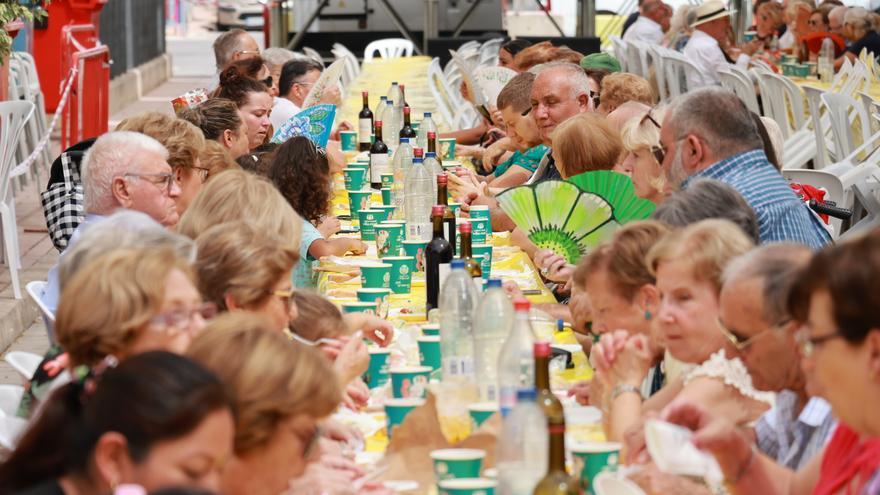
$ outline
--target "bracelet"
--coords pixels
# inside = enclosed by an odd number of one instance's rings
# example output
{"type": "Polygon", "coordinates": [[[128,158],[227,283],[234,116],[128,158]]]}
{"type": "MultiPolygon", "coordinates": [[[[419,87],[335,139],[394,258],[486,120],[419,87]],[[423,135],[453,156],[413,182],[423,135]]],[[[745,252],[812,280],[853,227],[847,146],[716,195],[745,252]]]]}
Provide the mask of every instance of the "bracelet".
{"type": "Polygon", "coordinates": [[[641,392],[640,388],[635,386],[631,384],[623,383],[625,384],[618,384],[613,387],[611,397],[612,402],[619,396],[625,393],[636,393],[641,399],[641,392]]]}
{"type": "Polygon", "coordinates": [[[732,486],[738,484],[751,467],[754,461],[755,456],[756,448],[754,444],[752,444],[749,450],[749,455],[737,474],[733,479],[729,479],[725,480],[725,483],[732,486]]]}

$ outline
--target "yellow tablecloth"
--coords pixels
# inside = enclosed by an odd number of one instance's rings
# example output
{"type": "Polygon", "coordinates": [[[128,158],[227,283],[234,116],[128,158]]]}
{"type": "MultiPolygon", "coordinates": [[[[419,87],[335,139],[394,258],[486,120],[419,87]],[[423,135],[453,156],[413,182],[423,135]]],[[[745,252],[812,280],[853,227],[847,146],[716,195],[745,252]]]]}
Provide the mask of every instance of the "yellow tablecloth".
{"type": "MultiPolygon", "coordinates": [[[[802,78],[789,76],[789,78],[797,85],[801,87],[805,86],[809,86],[817,88],[827,92],[828,91],[832,90],[832,84],[828,82],[824,82],[814,77],[802,78]]],[[[875,81],[867,87],[860,89],[875,99],[880,100],[880,82],[875,81]]]]}

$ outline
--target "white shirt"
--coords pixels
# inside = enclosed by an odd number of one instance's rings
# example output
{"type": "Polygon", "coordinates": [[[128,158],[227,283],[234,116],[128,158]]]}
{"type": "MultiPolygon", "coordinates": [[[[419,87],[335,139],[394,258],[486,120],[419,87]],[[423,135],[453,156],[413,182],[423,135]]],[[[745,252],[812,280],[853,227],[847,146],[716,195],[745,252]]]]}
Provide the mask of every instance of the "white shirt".
{"type": "Polygon", "coordinates": [[[299,113],[301,109],[289,99],[281,97],[274,97],[273,106],[270,116],[270,121],[273,127],[276,131],[289,119],[299,113]]]}
{"type": "MultiPolygon", "coordinates": [[[[701,30],[695,29],[683,51],[684,56],[697,67],[699,73],[695,76],[689,76],[688,83],[689,88],[720,84],[718,70],[726,68],[730,65],[716,40],[701,30]]],[[[748,69],[749,55],[741,54],[736,61],[736,65],[748,69]]]]}
{"type": "Polygon", "coordinates": [[[664,35],[661,25],[646,16],[640,15],[623,36],[623,40],[630,42],[633,41],[654,44],[659,44],[662,42],[664,35]]]}

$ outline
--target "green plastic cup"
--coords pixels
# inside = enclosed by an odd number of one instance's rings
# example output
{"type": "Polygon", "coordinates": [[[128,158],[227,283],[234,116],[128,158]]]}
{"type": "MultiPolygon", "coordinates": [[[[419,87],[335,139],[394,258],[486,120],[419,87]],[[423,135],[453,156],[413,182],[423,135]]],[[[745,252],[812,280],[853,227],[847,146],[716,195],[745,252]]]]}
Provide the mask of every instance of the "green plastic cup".
{"type": "Polygon", "coordinates": [[[375,303],[379,307],[387,304],[391,291],[390,289],[378,288],[361,288],[356,290],[357,297],[359,302],[375,303]]]}
{"type": "Polygon", "coordinates": [[[369,167],[369,162],[367,162],[355,161],[348,164],[347,165],[348,168],[354,168],[361,169],[365,171],[365,180],[368,173],[369,167]]]}
{"type": "Polygon", "coordinates": [[[369,209],[365,210],[359,210],[357,214],[360,231],[361,240],[366,241],[371,241],[375,240],[375,225],[381,222],[381,218],[384,214],[381,210],[373,209],[369,209]]]}
{"type": "Polygon", "coordinates": [[[427,336],[434,336],[439,337],[440,333],[439,324],[425,324],[420,326],[422,335],[427,336]]]}
{"type": "Polygon", "coordinates": [[[455,160],[456,138],[442,138],[438,140],[441,160],[455,160]]]}
{"type": "Polygon", "coordinates": [[[421,121],[414,121],[412,122],[411,123],[411,127],[412,127],[414,131],[418,131],[421,121]]]}
{"type": "Polygon", "coordinates": [[[418,342],[420,365],[432,368],[432,370],[440,370],[441,364],[440,336],[424,336],[417,339],[418,342]]]}
{"type": "Polygon", "coordinates": [[[384,205],[379,206],[375,206],[371,208],[382,211],[384,213],[383,217],[385,217],[381,223],[396,223],[390,219],[393,214],[395,209],[395,206],[384,205]]]}
{"type": "Polygon", "coordinates": [[[394,173],[389,173],[380,175],[381,181],[381,188],[386,188],[390,189],[394,182],[394,173]]]}
{"type": "Polygon", "coordinates": [[[402,224],[386,223],[388,222],[375,225],[377,251],[379,258],[383,258],[387,256],[398,256],[401,250],[403,237],[404,228],[402,224]]]}
{"type": "Polygon", "coordinates": [[[490,211],[488,206],[484,205],[474,205],[470,207],[470,218],[472,219],[477,218],[481,218],[490,219],[490,211]]]}
{"type": "Polygon", "coordinates": [[[582,487],[587,487],[590,481],[594,480],[599,473],[608,470],[615,470],[619,463],[621,444],[613,442],[580,442],[572,444],[569,449],[573,456],[574,464],[574,472],[579,473],[582,487]]]}
{"type": "Polygon", "coordinates": [[[358,145],[358,136],[356,131],[340,131],[341,142],[341,146],[343,151],[357,151],[358,145]]]}
{"type": "Polygon", "coordinates": [[[458,479],[451,479],[442,481],[438,483],[439,495],[495,495],[495,489],[499,483],[495,480],[486,478],[462,478],[458,479]]]}
{"type": "Polygon", "coordinates": [[[368,369],[363,377],[364,381],[371,389],[383,386],[388,380],[388,360],[390,353],[390,349],[372,346],[368,347],[369,357],[369,364],[368,369]]]}
{"type": "Polygon", "coordinates": [[[357,301],[355,302],[345,302],[341,304],[342,312],[345,313],[362,313],[377,314],[377,307],[375,303],[363,302],[357,301]]]}
{"type": "Polygon", "coordinates": [[[492,253],[492,245],[485,243],[480,243],[476,244],[472,244],[472,253],[474,257],[478,256],[482,256],[481,261],[481,268],[484,279],[488,279],[491,273],[492,253]]]}
{"type": "Polygon", "coordinates": [[[434,467],[435,475],[439,482],[446,480],[468,478],[478,478],[480,474],[482,463],[486,453],[484,450],[474,449],[440,449],[431,451],[430,456],[434,463],[434,467]]]}
{"type": "Polygon", "coordinates": [[[405,240],[403,243],[403,247],[405,255],[414,258],[416,262],[415,265],[415,270],[418,272],[423,272],[425,265],[425,249],[427,245],[427,242],[423,240],[405,240]]]}
{"type": "Polygon", "coordinates": [[[391,399],[386,399],[384,405],[386,416],[386,430],[389,438],[392,436],[393,430],[397,425],[401,424],[409,413],[416,408],[424,405],[426,399],[414,398],[397,399],[393,398],[391,399]]]}
{"type": "Polygon", "coordinates": [[[480,403],[472,404],[468,406],[470,417],[472,421],[472,430],[476,430],[480,426],[495,413],[499,412],[499,407],[497,403],[493,402],[480,403]]]}
{"type": "Polygon", "coordinates": [[[396,294],[406,294],[411,292],[412,275],[415,270],[416,261],[414,257],[408,256],[393,256],[383,258],[383,262],[392,265],[391,274],[391,290],[396,294]]]}
{"type": "Polygon", "coordinates": [[[348,191],[350,206],[350,210],[353,220],[357,211],[371,209],[371,199],[372,191],[368,190],[361,190],[357,191],[348,191]]]}
{"type": "Polygon", "coordinates": [[[390,187],[384,187],[384,185],[381,189],[382,203],[386,206],[392,206],[392,191],[390,187]]]}
{"type": "Polygon", "coordinates": [[[491,229],[491,224],[489,219],[483,218],[473,218],[469,219],[472,226],[472,243],[482,244],[483,243],[487,243],[491,229]]]}
{"type": "Polygon", "coordinates": [[[428,366],[404,366],[388,369],[392,384],[392,395],[396,398],[425,398],[427,395],[428,385],[432,368],[428,366]]]}
{"type": "Polygon", "coordinates": [[[459,203],[449,202],[448,206],[452,211],[456,218],[460,218],[460,212],[461,204],[459,203]]]}
{"type": "Polygon", "coordinates": [[[366,169],[357,167],[350,167],[343,169],[343,173],[345,188],[348,191],[357,191],[362,190],[365,184],[366,169]]]}
{"type": "Polygon", "coordinates": [[[384,263],[379,263],[372,265],[366,265],[361,267],[362,285],[363,288],[386,289],[390,289],[391,265],[384,263]]]}

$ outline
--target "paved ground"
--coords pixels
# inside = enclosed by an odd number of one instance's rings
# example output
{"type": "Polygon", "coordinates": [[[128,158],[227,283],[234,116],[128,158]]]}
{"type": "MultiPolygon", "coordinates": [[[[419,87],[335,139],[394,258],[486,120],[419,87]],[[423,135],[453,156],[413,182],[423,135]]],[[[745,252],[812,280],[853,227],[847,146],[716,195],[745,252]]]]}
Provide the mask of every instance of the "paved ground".
{"type": "MultiPolygon", "coordinates": [[[[193,11],[186,38],[168,34],[167,47],[173,61],[173,78],[110,118],[111,130],[121,119],[146,111],[152,110],[172,113],[171,100],[193,88],[209,86],[214,75],[214,60],[211,46],[218,33],[211,31],[211,12],[202,6],[193,11]]],[[[16,209],[22,265],[20,276],[23,293],[26,282],[34,280],[45,280],[49,269],[57,262],[58,254],[48,237],[39,198],[39,191],[44,187],[48,176],[48,166],[40,172],[39,180],[31,180],[25,188],[16,192],[16,209]]],[[[37,307],[24,295],[24,300],[17,301],[13,298],[10,275],[5,266],[0,266],[0,351],[3,355],[10,350],[25,351],[43,355],[49,344],[37,307]]],[[[0,384],[22,384],[22,378],[4,361],[0,361],[0,384]]],[[[57,141],[53,141],[52,157],[59,153],[57,141]]],[[[258,33],[251,33],[257,38],[261,38],[258,33]]]]}

